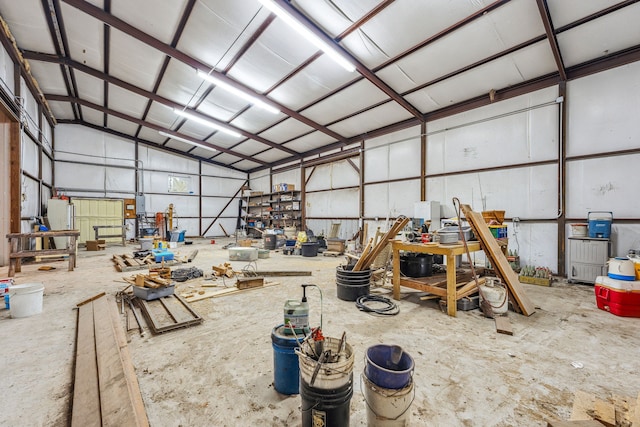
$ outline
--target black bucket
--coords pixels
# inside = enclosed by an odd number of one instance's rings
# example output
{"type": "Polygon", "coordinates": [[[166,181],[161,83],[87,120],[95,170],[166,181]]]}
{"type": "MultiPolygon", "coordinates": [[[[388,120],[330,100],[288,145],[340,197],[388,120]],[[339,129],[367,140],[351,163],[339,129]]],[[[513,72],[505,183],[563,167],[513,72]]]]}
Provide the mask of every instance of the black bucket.
{"type": "Polygon", "coordinates": [[[424,253],[406,253],[400,257],[400,270],[402,274],[408,277],[423,277],[432,275],[433,259],[433,255],[424,253]]]}
{"type": "Polygon", "coordinates": [[[352,374],[347,384],[334,389],[320,389],[309,386],[301,377],[300,382],[300,387],[302,419],[302,427],[324,426],[328,427],[345,426],[349,426],[350,416],[350,402],[353,392],[352,374]]]}
{"type": "Polygon", "coordinates": [[[337,297],[342,300],[347,301],[355,301],[360,296],[365,295],[369,295],[371,272],[370,269],[359,271],[352,271],[354,265],[341,265],[336,268],[337,297]]]}
{"type": "Polygon", "coordinates": [[[277,241],[277,236],[274,234],[264,234],[264,249],[274,250],[276,249],[277,241]]]}
{"type": "Polygon", "coordinates": [[[309,242],[305,243],[302,243],[301,248],[301,255],[305,257],[313,257],[317,256],[318,250],[318,243],[316,242],[309,242]]]}

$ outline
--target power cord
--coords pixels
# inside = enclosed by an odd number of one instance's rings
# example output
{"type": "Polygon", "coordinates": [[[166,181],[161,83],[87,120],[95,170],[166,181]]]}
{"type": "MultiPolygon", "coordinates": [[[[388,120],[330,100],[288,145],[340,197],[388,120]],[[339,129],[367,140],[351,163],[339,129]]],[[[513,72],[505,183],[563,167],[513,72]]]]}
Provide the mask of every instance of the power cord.
{"type": "Polygon", "coordinates": [[[361,311],[374,314],[385,316],[390,316],[399,314],[400,310],[397,304],[385,297],[377,295],[362,295],[357,298],[355,302],[356,307],[361,311]],[[370,303],[378,303],[385,304],[381,307],[373,307],[366,304],[370,303]]]}

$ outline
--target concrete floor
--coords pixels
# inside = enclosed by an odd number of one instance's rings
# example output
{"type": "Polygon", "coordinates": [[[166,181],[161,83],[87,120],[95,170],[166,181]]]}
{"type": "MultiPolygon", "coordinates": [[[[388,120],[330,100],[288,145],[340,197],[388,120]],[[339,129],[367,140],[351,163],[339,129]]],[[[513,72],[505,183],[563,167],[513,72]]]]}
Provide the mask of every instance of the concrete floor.
{"type": "MultiPolygon", "coordinates": [[[[559,283],[550,288],[524,284],[527,294],[539,309],[530,317],[509,313],[514,336],[496,334],[493,320],[483,318],[479,310],[460,312],[455,319],[442,314],[435,301],[420,301],[420,293],[404,289],[399,316],[375,317],[357,310],[353,303],[336,299],[335,267],[344,262],[344,258],[285,256],[272,250],[271,258],[257,261],[261,270],[312,270],[312,277],[275,278],[280,285],[191,304],[206,320],[199,326],[141,338],[136,331],[129,331],[129,346],[151,426],[286,426],[301,425],[300,396],[283,396],[273,389],[273,352],[270,336],[272,328],[282,322],[282,307],[286,299],[300,297],[302,283],[316,283],[323,291],[323,327],[326,336],[339,337],[344,330],[355,352],[354,391],[351,401],[351,426],[366,426],[366,409],[360,380],[366,348],[377,343],[398,344],[413,356],[415,363],[415,398],[411,408],[411,426],[545,426],[547,418],[569,419],[576,390],[583,390],[606,400],[612,396],[637,396],[640,389],[639,352],[640,346],[639,319],[617,317],[596,309],[592,286],[559,283]]],[[[139,247],[131,244],[126,248],[111,244],[104,253],[80,251],[77,270],[68,273],[66,262],[52,262],[53,271],[38,271],[39,265],[26,265],[16,277],[17,283],[38,282],[45,284],[43,313],[23,319],[11,319],[7,310],[0,310],[1,351],[4,364],[1,377],[0,426],[66,426],[69,420],[76,327],[76,303],[103,291],[113,295],[126,285],[118,280],[131,274],[116,273],[110,260],[111,254],[131,252],[139,247]]],[[[207,271],[229,259],[222,247],[228,240],[218,240],[214,246],[207,239],[177,250],[183,256],[196,247],[200,252],[192,265],[207,271]]],[[[312,324],[320,322],[320,294],[313,288],[309,293],[312,324]]],[[[0,277],[6,277],[7,267],[0,267],[0,277]]],[[[231,262],[239,270],[247,263],[231,262]]],[[[178,287],[184,290],[193,285],[187,282],[178,287]]]]}

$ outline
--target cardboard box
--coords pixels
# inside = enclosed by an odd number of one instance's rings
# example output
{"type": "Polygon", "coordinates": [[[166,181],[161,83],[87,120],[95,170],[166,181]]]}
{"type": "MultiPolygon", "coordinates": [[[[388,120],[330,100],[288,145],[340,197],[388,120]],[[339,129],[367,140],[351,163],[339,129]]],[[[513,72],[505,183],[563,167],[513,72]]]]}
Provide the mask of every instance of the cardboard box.
{"type": "Polygon", "coordinates": [[[85,243],[87,252],[88,251],[95,251],[104,250],[106,247],[106,242],[103,238],[98,240],[87,240],[85,243]]]}

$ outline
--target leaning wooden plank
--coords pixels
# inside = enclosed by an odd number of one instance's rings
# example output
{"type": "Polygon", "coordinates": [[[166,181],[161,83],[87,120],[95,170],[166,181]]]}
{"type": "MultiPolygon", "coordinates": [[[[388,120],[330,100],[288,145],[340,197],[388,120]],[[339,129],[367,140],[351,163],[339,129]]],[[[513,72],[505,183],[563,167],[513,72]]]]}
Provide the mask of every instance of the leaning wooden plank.
{"type": "Polygon", "coordinates": [[[110,315],[107,297],[93,301],[94,315],[94,323],[96,342],[97,361],[100,395],[100,403],[103,425],[112,426],[137,426],[134,404],[130,396],[123,365],[112,321],[110,321],[110,315]]]}
{"type": "MultiPolygon", "coordinates": [[[[370,266],[373,261],[382,251],[388,245],[390,240],[394,238],[404,227],[409,221],[410,218],[402,217],[397,219],[396,219],[395,223],[390,228],[381,239],[381,240],[365,257],[362,263],[362,269],[366,269],[370,266]]],[[[353,271],[360,271],[354,267],[353,271]]]]}
{"type": "Polygon", "coordinates": [[[360,258],[357,262],[353,268],[353,271],[360,271],[363,267],[365,260],[366,262],[367,256],[368,256],[373,245],[373,238],[370,238],[364,249],[360,258]]]}
{"type": "Polygon", "coordinates": [[[120,353],[130,397],[133,404],[137,427],[149,426],[149,424],[147,416],[140,390],[139,385],[127,344],[127,339],[124,331],[121,325],[120,317],[118,311],[117,304],[109,297],[109,305],[111,308],[111,318],[114,328],[117,343],[120,349],[120,353]]]}
{"type": "Polygon", "coordinates": [[[78,309],[78,313],[75,370],[72,406],[71,427],[100,427],[102,423],[100,409],[100,402],[97,365],[94,329],[93,307],[92,302],[83,301],[78,309]]]}
{"type": "Polygon", "coordinates": [[[480,241],[485,253],[508,287],[514,297],[515,301],[521,309],[524,315],[529,316],[535,312],[535,305],[530,301],[518,279],[518,277],[511,267],[506,257],[502,252],[495,238],[488,227],[481,214],[472,210],[470,206],[462,204],[461,207],[465,217],[469,222],[476,236],[480,241]]]}

